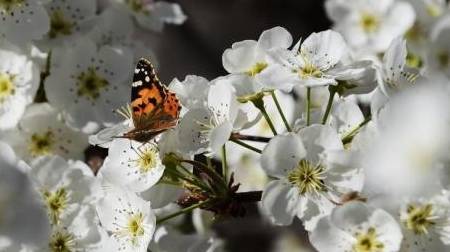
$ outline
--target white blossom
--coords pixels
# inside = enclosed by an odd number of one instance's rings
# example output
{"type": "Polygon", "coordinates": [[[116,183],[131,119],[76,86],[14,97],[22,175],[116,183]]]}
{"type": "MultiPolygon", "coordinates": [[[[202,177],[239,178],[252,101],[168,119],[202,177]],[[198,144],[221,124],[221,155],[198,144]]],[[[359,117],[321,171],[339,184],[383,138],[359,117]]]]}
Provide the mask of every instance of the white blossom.
{"type": "Polygon", "coordinates": [[[50,221],[51,225],[57,225],[64,221],[66,222],[72,220],[78,213],[83,206],[94,203],[97,197],[97,185],[94,179],[92,171],[85,164],[80,161],[76,162],[68,162],[58,156],[48,156],[39,159],[34,162],[30,174],[32,180],[46,208],[50,221]]]}
{"type": "Polygon", "coordinates": [[[292,45],[292,36],[287,30],[281,27],[275,27],[263,32],[257,41],[251,40],[246,40],[232,44],[232,47],[225,50],[222,56],[222,62],[224,67],[230,74],[229,78],[236,88],[238,96],[242,96],[249,95],[263,91],[266,89],[280,89],[289,91],[289,83],[279,82],[278,83],[264,82],[264,78],[270,77],[261,77],[266,68],[272,63],[268,57],[268,53],[271,51],[279,48],[286,49],[292,45]],[[268,86],[264,85],[266,83],[273,84],[268,86]]]}
{"type": "Polygon", "coordinates": [[[311,87],[337,84],[337,79],[346,79],[355,76],[360,76],[362,71],[367,67],[357,62],[353,64],[349,64],[350,60],[349,50],[344,40],[340,34],[331,30],[321,32],[312,34],[301,43],[299,42],[290,50],[282,49],[274,50],[270,53],[272,58],[277,64],[270,65],[265,71],[261,73],[261,80],[268,85],[275,85],[275,83],[283,83],[288,91],[293,87],[298,85],[302,86],[311,87]]]}
{"type": "Polygon", "coordinates": [[[445,251],[450,249],[450,204],[448,192],[436,195],[428,199],[421,198],[408,201],[403,204],[400,210],[400,220],[404,236],[404,240],[402,244],[402,251],[406,251],[417,252],[426,250],[431,251],[445,251]]]}
{"type": "Polygon", "coordinates": [[[102,225],[110,234],[111,238],[111,242],[113,242],[117,250],[122,251],[146,251],[155,231],[156,219],[151,207],[150,202],[144,200],[140,198],[134,193],[123,188],[119,188],[108,186],[105,192],[105,196],[101,199],[97,205],[97,212],[102,225]]]}
{"type": "Polygon", "coordinates": [[[161,1],[133,0],[113,0],[118,4],[119,4],[129,12],[136,20],[142,28],[155,31],[161,31],[165,24],[171,24],[180,25],[184,23],[187,18],[178,4],[174,3],[170,3],[165,1],[161,1]]]}
{"type": "Polygon", "coordinates": [[[361,190],[362,184],[362,174],[355,161],[349,154],[344,152],[343,145],[336,132],[329,126],[314,125],[301,129],[297,134],[291,133],[274,137],[264,149],[261,159],[262,166],[268,175],[276,178],[267,185],[263,193],[262,202],[264,213],[277,225],[288,225],[293,221],[293,217],[297,216],[304,221],[305,228],[309,231],[313,229],[317,220],[322,216],[327,215],[344,194],[361,190]]]}
{"type": "Polygon", "coordinates": [[[3,48],[0,51],[0,78],[0,130],[10,129],[15,127],[25,111],[25,107],[32,102],[38,88],[39,82],[39,71],[35,64],[25,55],[17,53],[12,50],[8,50],[3,48]]]}
{"type": "Polygon", "coordinates": [[[357,252],[376,251],[381,251],[392,252],[399,251],[402,238],[401,230],[398,224],[392,216],[382,209],[376,209],[359,202],[349,202],[340,207],[335,208],[331,214],[321,219],[318,223],[316,228],[310,235],[310,240],[313,246],[319,251],[353,251],[357,252]]]}
{"type": "Polygon", "coordinates": [[[62,111],[67,124],[88,133],[98,130],[100,126],[105,125],[107,126],[117,122],[119,118],[112,110],[125,104],[128,96],[123,95],[130,93],[128,83],[131,79],[132,67],[132,58],[127,50],[121,50],[106,46],[102,47],[98,50],[93,42],[87,39],[79,39],[73,48],[62,48],[54,51],[52,54],[51,75],[46,79],[45,86],[45,90],[50,104],[62,110],[62,111]]]}
{"type": "Polygon", "coordinates": [[[48,14],[40,1],[32,0],[22,0],[20,1],[4,1],[0,2],[0,40],[5,39],[13,43],[17,43],[23,45],[32,40],[42,38],[44,34],[48,32],[50,28],[50,22],[48,14]]]}
{"type": "Polygon", "coordinates": [[[58,111],[47,103],[31,104],[26,110],[25,113],[20,121],[17,129],[13,130],[5,131],[1,138],[9,143],[23,159],[29,161],[42,156],[51,155],[55,154],[65,158],[82,159],[84,150],[88,145],[87,136],[66,126],[58,111]]]}
{"type": "Polygon", "coordinates": [[[132,191],[137,192],[145,191],[157,183],[163,174],[165,167],[161,162],[159,151],[156,145],[152,143],[147,143],[143,144],[127,139],[119,139],[121,138],[113,140],[108,151],[108,155],[100,171],[103,178],[116,185],[127,188],[132,191]]]}
{"type": "Polygon", "coordinates": [[[404,34],[413,25],[415,18],[414,8],[408,3],[403,1],[387,0],[355,0],[351,1],[341,0],[328,0],[325,5],[328,16],[335,22],[335,29],[342,33],[345,38],[352,47],[358,50],[368,50],[377,53],[386,50],[393,39],[404,34]]]}

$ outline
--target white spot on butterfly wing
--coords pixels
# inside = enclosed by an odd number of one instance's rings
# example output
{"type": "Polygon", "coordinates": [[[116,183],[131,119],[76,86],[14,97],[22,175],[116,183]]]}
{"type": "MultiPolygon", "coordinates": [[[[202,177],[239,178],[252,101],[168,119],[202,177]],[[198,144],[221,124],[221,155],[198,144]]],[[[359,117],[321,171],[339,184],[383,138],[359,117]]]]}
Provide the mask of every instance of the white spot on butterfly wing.
{"type": "Polygon", "coordinates": [[[132,87],[142,86],[140,85],[142,85],[142,81],[138,80],[140,81],[136,81],[132,83],[132,87]]]}

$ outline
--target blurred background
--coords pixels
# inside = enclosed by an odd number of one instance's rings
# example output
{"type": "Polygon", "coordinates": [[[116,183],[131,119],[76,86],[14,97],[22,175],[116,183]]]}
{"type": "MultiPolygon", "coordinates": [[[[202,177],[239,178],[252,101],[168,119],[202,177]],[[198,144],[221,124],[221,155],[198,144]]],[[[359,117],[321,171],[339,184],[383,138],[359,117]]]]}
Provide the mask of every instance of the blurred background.
{"type": "Polygon", "coordinates": [[[182,26],[166,26],[162,34],[150,35],[145,34],[155,50],[159,61],[159,71],[161,79],[168,84],[175,76],[181,80],[188,74],[200,75],[210,79],[225,74],[221,59],[223,51],[235,42],[247,39],[257,40],[262,31],[277,26],[283,26],[291,32],[295,40],[306,37],[312,32],[316,32],[329,28],[331,23],[326,17],[323,5],[324,0],[197,0],[171,1],[180,4],[188,19],[182,26]]]}
{"type": "MultiPolygon", "coordinates": [[[[188,74],[200,75],[210,79],[227,74],[222,66],[222,52],[236,42],[248,39],[257,40],[262,31],[277,26],[282,26],[288,29],[294,37],[294,41],[307,37],[310,33],[324,30],[330,27],[330,22],[326,16],[322,0],[202,0],[188,1],[171,1],[180,4],[188,19],[182,26],[166,26],[162,34],[150,35],[146,32],[147,39],[157,54],[160,78],[167,84],[175,77],[181,80],[188,74]]],[[[215,228],[219,236],[226,240],[227,251],[238,252],[260,251],[289,252],[314,251],[308,244],[306,234],[299,221],[290,227],[274,227],[261,219],[257,211],[257,205],[247,206],[248,214],[242,219],[230,219],[217,222],[215,228]]]]}

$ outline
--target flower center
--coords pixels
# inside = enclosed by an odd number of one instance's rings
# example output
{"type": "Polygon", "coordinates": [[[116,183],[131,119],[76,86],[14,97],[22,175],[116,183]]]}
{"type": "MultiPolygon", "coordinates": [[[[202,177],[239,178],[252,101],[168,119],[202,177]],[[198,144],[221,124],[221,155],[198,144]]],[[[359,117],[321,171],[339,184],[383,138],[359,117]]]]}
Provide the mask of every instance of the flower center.
{"type": "Polygon", "coordinates": [[[51,221],[53,224],[57,224],[59,221],[61,213],[66,209],[68,202],[68,194],[65,188],[60,188],[55,191],[55,192],[46,191],[45,190],[43,194],[45,202],[49,212],[49,216],[51,221]]]}
{"type": "Polygon", "coordinates": [[[424,32],[422,28],[421,27],[418,22],[415,22],[413,26],[406,32],[405,37],[406,38],[409,40],[414,41],[420,41],[423,37],[424,32]]]}
{"type": "Polygon", "coordinates": [[[42,134],[38,134],[36,133],[31,136],[31,142],[29,145],[29,150],[33,157],[47,155],[52,153],[52,151],[55,141],[53,132],[49,131],[45,132],[47,133],[42,134]]]}
{"type": "Polygon", "coordinates": [[[311,193],[317,193],[322,192],[327,190],[323,180],[324,180],[325,176],[324,177],[325,170],[323,166],[319,165],[315,166],[306,160],[301,160],[296,168],[289,172],[287,177],[289,182],[294,186],[298,188],[300,194],[311,193]]]}
{"type": "Polygon", "coordinates": [[[156,149],[152,147],[148,147],[143,151],[141,151],[140,156],[138,160],[136,160],[138,166],[141,173],[146,173],[150,171],[153,168],[157,166],[157,161],[159,158],[159,156],[156,149]]]}
{"type": "Polygon", "coordinates": [[[408,52],[406,59],[406,65],[412,68],[419,68],[423,66],[423,61],[419,55],[408,52]]]}
{"type": "Polygon", "coordinates": [[[419,206],[409,205],[407,210],[408,216],[405,222],[405,226],[410,230],[411,230],[416,234],[427,234],[430,227],[436,224],[432,219],[433,219],[432,212],[433,212],[433,208],[431,204],[427,204],[423,206],[419,206]]]}
{"type": "Polygon", "coordinates": [[[15,93],[15,87],[13,81],[15,76],[3,73],[0,73],[0,103],[3,103],[6,98],[15,93]]]}
{"type": "Polygon", "coordinates": [[[311,63],[307,63],[304,67],[300,68],[298,71],[299,76],[303,79],[306,79],[311,77],[320,78],[322,75],[323,74],[321,70],[312,64],[311,63]]]}
{"type": "Polygon", "coordinates": [[[132,244],[136,244],[139,236],[143,236],[145,232],[144,226],[143,224],[144,220],[144,216],[142,213],[138,213],[129,217],[127,226],[126,228],[131,237],[132,244]]]}
{"type": "Polygon", "coordinates": [[[361,16],[360,20],[360,24],[364,32],[368,33],[372,33],[378,30],[380,22],[379,18],[376,16],[372,14],[368,13],[363,13],[361,16]]]}
{"type": "Polygon", "coordinates": [[[49,243],[50,251],[53,252],[69,252],[74,251],[75,243],[75,239],[73,235],[65,231],[57,231],[57,232],[53,234],[49,243]]]}
{"type": "Polygon", "coordinates": [[[84,96],[89,99],[96,100],[100,95],[100,91],[104,88],[109,84],[107,80],[97,75],[96,71],[91,67],[89,67],[87,71],[83,72],[80,73],[77,78],[78,82],[77,83],[78,89],[77,94],[80,96],[84,96]]]}
{"type": "Polygon", "coordinates": [[[23,4],[24,0],[0,0],[0,10],[6,10],[4,11],[9,12],[15,8],[20,8],[23,4]]]}
{"type": "Polygon", "coordinates": [[[68,35],[72,34],[72,31],[73,25],[71,21],[66,19],[63,14],[60,10],[56,10],[51,13],[50,18],[50,26],[49,37],[53,39],[61,35],[68,35]]]}
{"type": "Polygon", "coordinates": [[[143,0],[125,0],[126,3],[133,12],[139,13],[141,12],[145,14],[148,14],[148,10],[144,9],[145,5],[143,0]]]}
{"type": "Polygon", "coordinates": [[[268,65],[267,63],[263,62],[258,62],[249,69],[246,73],[248,75],[253,77],[254,76],[258,74],[264,70],[268,65]]]}
{"type": "Polygon", "coordinates": [[[384,244],[377,239],[377,236],[375,228],[371,227],[370,227],[367,232],[368,233],[362,234],[357,233],[356,236],[357,241],[356,242],[353,247],[353,252],[382,252],[384,248],[384,244]]]}

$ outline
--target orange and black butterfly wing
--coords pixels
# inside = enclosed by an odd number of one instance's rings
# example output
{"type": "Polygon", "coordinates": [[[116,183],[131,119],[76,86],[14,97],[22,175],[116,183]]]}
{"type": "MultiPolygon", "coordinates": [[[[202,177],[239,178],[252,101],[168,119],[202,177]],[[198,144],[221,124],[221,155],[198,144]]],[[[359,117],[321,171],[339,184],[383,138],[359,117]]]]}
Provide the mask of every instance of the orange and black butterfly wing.
{"type": "Polygon", "coordinates": [[[167,90],[161,83],[155,72],[154,68],[148,60],[141,58],[137,64],[134,73],[131,94],[131,101],[132,117],[135,128],[145,128],[152,124],[151,118],[160,113],[163,109],[167,94],[167,90]]]}
{"type": "Polygon", "coordinates": [[[176,126],[181,108],[181,105],[175,93],[171,92],[162,84],[157,76],[151,63],[148,60],[141,58],[138,63],[135,70],[132,87],[131,102],[133,122],[136,130],[144,130],[147,132],[159,132],[176,126]]]}

